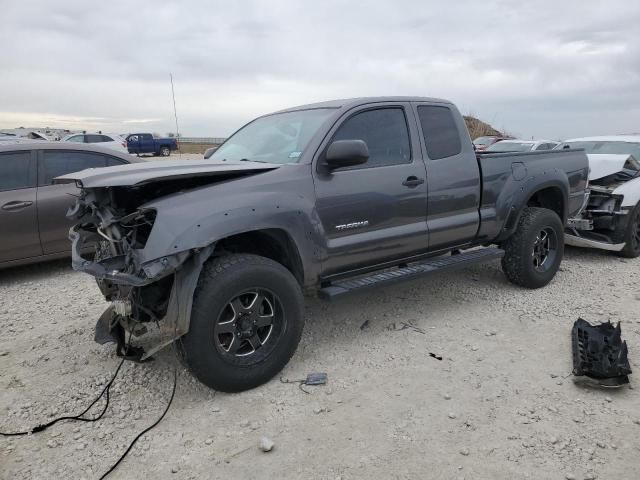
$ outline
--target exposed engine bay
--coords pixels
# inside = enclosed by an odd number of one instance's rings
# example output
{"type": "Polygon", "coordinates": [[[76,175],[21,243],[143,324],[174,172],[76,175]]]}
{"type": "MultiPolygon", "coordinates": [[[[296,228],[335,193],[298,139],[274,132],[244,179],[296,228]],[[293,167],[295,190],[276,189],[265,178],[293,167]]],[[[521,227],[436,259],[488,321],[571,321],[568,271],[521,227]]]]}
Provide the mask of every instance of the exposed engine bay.
{"type": "Polygon", "coordinates": [[[567,227],[566,243],[570,245],[597,248],[614,251],[621,251],[625,246],[625,234],[627,230],[630,215],[640,200],[640,162],[630,155],[589,154],[590,171],[589,180],[589,192],[585,198],[585,202],[579,214],[575,217],[569,219],[567,227]]]}
{"type": "Polygon", "coordinates": [[[112,304],[98,322],[96,340],[102,343],[108,341],[107,332],[118,345],[119,354],[134,360],[144,360],[161,348],[188,331],[188,317],[187,304],[181,310],[179,297],[188,298],[188,293],[193,291],[202,263],[209,256],[211,248],[200,251],[184,251],[146,262],[141,254],[153,228],[157,215],[155,209],[139,207],[155,197],[170,194],[173,190],[188,187],[194,187],[193,182],[173,182],[168,185],[158,186],[153,184],[133,191],[125,188],[93,189],[83,191],[74,208],[68,215],[79,222],[69,233],[73,243],[72,260],[74,268],[93,275],[104,297],[112,304]],[[142,349],[133,347],[124,352],[124,331],[138,337],[148,332],[147,325],[152,321],[161,333],[152,346],[142,349]]]}

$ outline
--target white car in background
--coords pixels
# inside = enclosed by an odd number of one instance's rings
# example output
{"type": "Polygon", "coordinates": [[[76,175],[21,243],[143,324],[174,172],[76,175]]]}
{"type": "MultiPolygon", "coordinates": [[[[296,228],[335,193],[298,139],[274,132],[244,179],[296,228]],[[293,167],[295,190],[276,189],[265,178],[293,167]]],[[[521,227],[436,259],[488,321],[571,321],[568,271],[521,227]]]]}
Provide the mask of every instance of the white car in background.
{"type": "Polygon", "coordinates": [[[566,243],[575,246],[598,248],[618,252],[621,256],[632,258],[640,256],[640,135],[617,135],[579,138],[567,140],[558,145],[557,149],[579,148],[584,149],[589,160],[589,191],[582,210],[575,218],[569,219],[566,234],[566,243]]]}
{"type": "Polygon", "coordinates": [[[559,143],[551,140],[527,140],[510,139],[506,140],[502,140],[486,148],[483,152],[489,153],[512,152],[524,152],[548,150],[554,149],[559,143]]]}
{"type": "Polygon", "coordinates": [[[126,140],[117,134],[89,133],[80,133],[78,134],[72,134],[68,135],[61,140],[63,142],[86,143],[97,144],[101,147],[108,148],[121,152],[128,153],[127,144],[126,140]]]}

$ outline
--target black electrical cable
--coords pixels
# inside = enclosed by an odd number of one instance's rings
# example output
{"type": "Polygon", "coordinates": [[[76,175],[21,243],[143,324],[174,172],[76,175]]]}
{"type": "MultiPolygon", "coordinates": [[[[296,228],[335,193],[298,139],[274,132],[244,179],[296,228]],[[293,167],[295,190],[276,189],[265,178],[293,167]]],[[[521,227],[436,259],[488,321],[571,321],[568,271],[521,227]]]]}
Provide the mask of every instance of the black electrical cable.
{"type": "Polygon", "coordinates": [[[312,393],[308,391],[303,388],[303,385],[306,385],[306,379],[298,380],[291,380],[280,377],[280,382],[283,383],[292,383],[296,384],[297,383],[300,390],[306,394],[310,394],[312,393]]]}
{"type": "Polygon", "coordinates": [[[105,414],[109,404],[109,394],[110,388],[115,380],[123,364],[125,359],[123,358],[117,368],[111,379],[103,389],[101,392],[85,410],[78,415],[72,416],[62,416],[44,424],[38,425],[28,431],[16,432],[0,432],[0,436],[17,436],[26,435],[43,431],[53,425],[61,421],[66,420],[90,422],[94,422],[100,420],[105,414]],[[101,413],[98,416],[90,418],[83,418],[83,416],[105,395],[106,402],[101,413]]]}
{"type": "MultiPolygon", "coordinates": [[[[110,388],[115,380],[126,358],[123,357],[111,379],[101,392],[83,412],[75,416],[63,416],[55,419],[45,424],[38,425],[29,431],[17,432],[0,432],[0,436],[20,436],[43,431],[49,427],[63,420],[68,420],[90,422],[94,422],[100,420],[105,414],[109,404],[109,394],[110,388]],[[106,402],[101,413],[98,416],[90,418],[81,418],[105,395],[106,402]]],[[[165,409],[159,418],[151,425],[141,432],[134,438],[125,451],[113,465],[99,478],[102,480],[115,470],[128,454],[138,440],[145,434],[157,426],[163,419],[166,415],[173,401],[177,385],[177,379],[178,371],[176,365],[174,369],[174,379],[171,396],[165,409]]],[[[131,337],[130,335],[125,352],[129,348],[131,337]]]]}
{"type": "Polygon", "coordinates": [[[129,445],[125,451],[114,464],[110,467],[108,471],[103,474],[99,479],[102,480],[115,470],[117,467],[124,459],[133,447],[137,440],[141,438],[145,434],[151,430],[159,424],[163,419],[167,413],[171,405],[174,398],[177,384],[177,365],[174,369],[174,379],[172,391],[170,398],[166,407],[162,414],[152,425],[148,427],[137,435],[129,445]]]}
{"type": "MultiPolygon", "coordinates": [[[[134,438],[125,451],[113,465],[101,476],[99,480],[103,480],[111,473],[115,470],[128,454],[138,440],[145,434],[157,426],[163,419],[167,413],[173,401],[177,385],[178,363],[175,364],[174,371],[174,379],[171,396],[165,409],[159,418],[150,426],[141,432],[134,438]]],[[[177,323],[174,329],[174,335],[177,335],[177,323]]],[[[176,355],[176,360],[179,360],[177,356],[177,352],[174,348],[174,352],[176,355]]],[[[179,309],[179,302],[178,304],[178,311],[179,309]]]]}

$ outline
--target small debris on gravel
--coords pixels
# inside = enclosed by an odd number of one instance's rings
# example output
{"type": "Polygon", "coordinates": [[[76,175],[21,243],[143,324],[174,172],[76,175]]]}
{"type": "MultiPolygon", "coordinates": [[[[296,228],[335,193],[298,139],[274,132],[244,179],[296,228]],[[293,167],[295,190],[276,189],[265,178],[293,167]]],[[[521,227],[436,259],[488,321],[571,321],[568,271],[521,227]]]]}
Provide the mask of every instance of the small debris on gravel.
{"type": "Polygon", "coordinates": [[[270,452],[274,447],[274,443],[270,438],[266,437],[262,436],[264,437],[261,437],[259,442],[258,447],[262,452],[270,452]]]}
{"type": "Polygon", "coordinates": [[[470,454],[470,450],[467,448],[462,448],[459,452],[460,454],[464,456],[468,456],[470,454]]]}
{"type": "Polygon", "coordinates": [[[456,419],[457,417],[458,416],[454,413],[450,412],[449,414],[448,412],[448,418],[452,419],[456,419]]]}

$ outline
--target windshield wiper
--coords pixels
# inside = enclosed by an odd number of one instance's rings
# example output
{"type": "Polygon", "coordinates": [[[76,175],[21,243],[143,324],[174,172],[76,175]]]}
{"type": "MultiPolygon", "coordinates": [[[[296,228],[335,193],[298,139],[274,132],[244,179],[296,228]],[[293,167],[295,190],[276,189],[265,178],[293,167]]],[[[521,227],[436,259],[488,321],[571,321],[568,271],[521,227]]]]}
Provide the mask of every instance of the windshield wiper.
{"type": "Polygon", "coordinates": [[[253,160],[245,158],[243,158],[238,161],[245,162],[249,162],[266,163],[271,163],[261,160],[253,160]]]}

